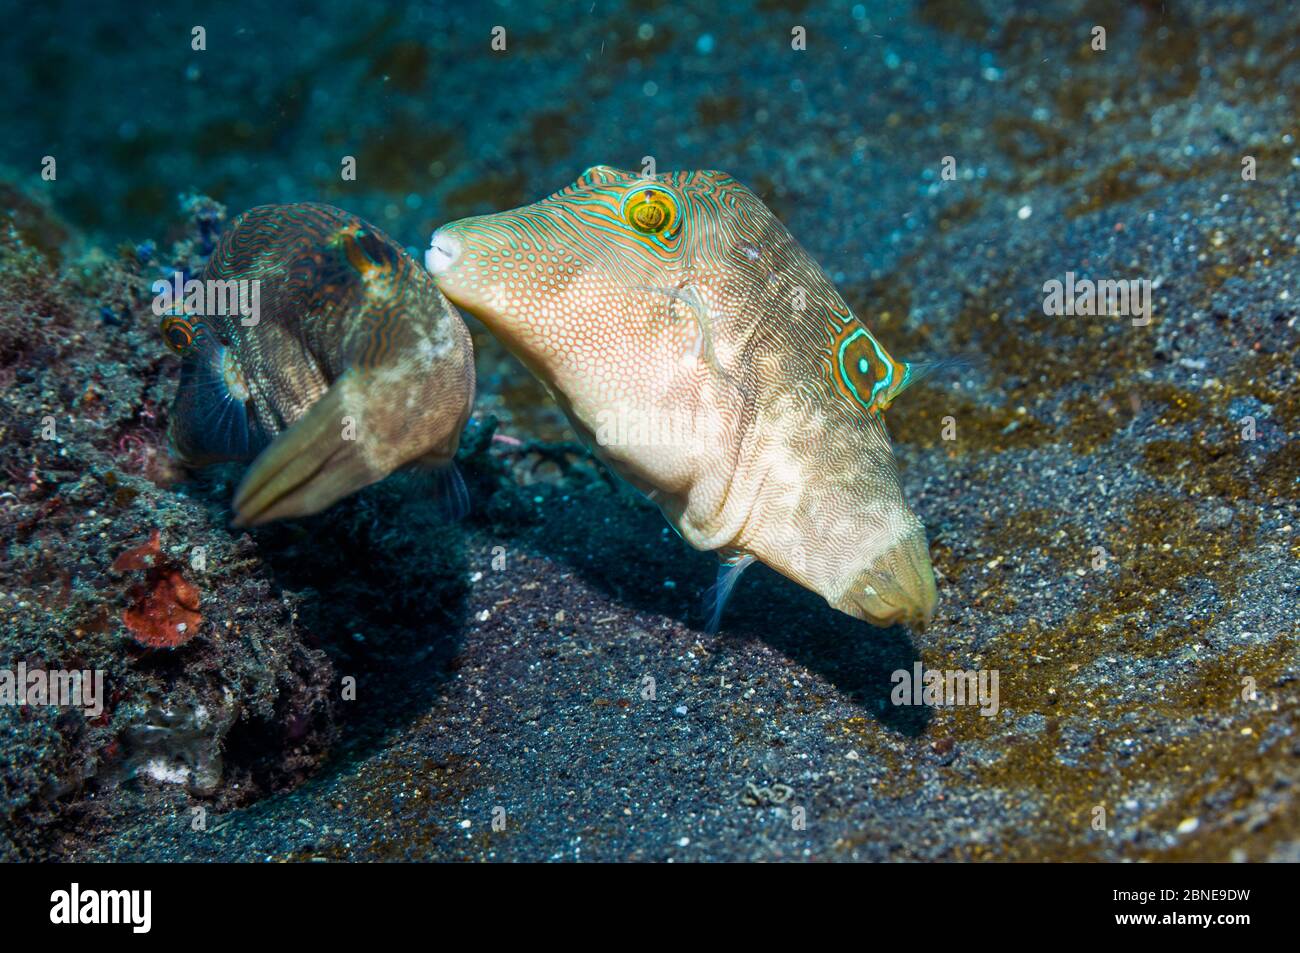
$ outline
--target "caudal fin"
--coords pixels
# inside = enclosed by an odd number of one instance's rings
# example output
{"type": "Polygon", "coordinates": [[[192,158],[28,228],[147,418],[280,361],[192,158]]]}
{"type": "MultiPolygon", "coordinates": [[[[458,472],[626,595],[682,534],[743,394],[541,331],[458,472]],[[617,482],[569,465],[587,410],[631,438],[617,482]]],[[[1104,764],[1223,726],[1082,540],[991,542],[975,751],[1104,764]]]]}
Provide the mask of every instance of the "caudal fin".
{"type": "Polygon", "coordinates": [[[355,421],[356,412],[345,407],[350,371],[338,379],[304,416],[276,437],[249,468],[234,497],[235,526],[253,526],[279,519],[305,516],[319,512],[340,499],[388,475],[389,469],[375,466],[368,458],[366,440],[357,439],[349,420],[355,421]]]}

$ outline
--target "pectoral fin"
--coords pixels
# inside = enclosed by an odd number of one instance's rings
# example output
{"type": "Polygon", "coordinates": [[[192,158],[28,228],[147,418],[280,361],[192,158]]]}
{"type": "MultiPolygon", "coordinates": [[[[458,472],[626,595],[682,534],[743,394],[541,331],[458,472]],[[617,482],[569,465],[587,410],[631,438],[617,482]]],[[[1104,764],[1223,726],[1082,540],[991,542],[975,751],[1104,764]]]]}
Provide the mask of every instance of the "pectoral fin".
{"type": "Polygon", "coordinates": [[[233,526],[253,526],[279,519],[306,516],[323,510],[344,497],[386,476],[388,470],[374,467],[367,459],[364,442],[356,438],[355,426],[349,427],[347,418],[351,416],[344,402],[349,376],[344,374],[296,423],[282,433],[256,458],[237,490],[233,503],[236,514],[233,526]]]}
{"type": "MultiPolygon", "coordinates": [[[[169,422],[169,439],[174,457],[189,465],[199,466],[228,461],[248,461],[269,443],[268,436],[251,411],[248,382],[233,352],[217,341],[213,333],[200,326],[194,329],[195,336],[182,364],[180,382],[169,422]]],[[[175,328],[183,322],[177,320],[170,327],[175,328]]]]}
{"type": "Polygon", "coordinates": [[[955,369],[966,369],[970,362],[963,358],[946,358],[937,360],[902,362],[903,372],[892,385],[881,401],[881,410],[886,409],[895,399],[912,385],[933,375],[946,373],[955,369]]]}

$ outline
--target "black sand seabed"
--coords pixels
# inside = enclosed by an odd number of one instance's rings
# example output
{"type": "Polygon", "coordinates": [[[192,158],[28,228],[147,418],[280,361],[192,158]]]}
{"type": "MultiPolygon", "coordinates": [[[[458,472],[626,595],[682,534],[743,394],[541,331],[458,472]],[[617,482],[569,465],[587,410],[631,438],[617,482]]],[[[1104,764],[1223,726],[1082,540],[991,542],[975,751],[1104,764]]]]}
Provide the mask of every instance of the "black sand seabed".
{"type": "Polygon", "coordinates": [[[315,24],[227,12],[209,25],[215,47],[196,77],[165,41],[187,15],[145,18],[129,51],[90,16],[57,27],[33,11],[27,44],[90,53],[39,72],[0,56],[6,88],[45,104],[8,122],[0,266],[0,663],[105,669],[111,702],[101,720],[47,708],[0,708],[0,857],[89,859],[1300,859],[1297,613],[1300,555],[1297,211],[1300,207],[1300,24],[1288,4],[1051,3],[996,18],[972,4],[804,5],[764,2],[704,18],[632,3],[576,14],[451,11],[383,15],[337,3],[315,24]],[[234,211],[262,201],[326,200],[372,219],[415,250],[437,222],[539,198],[599,161],[636,169],[648,153],[664,168],[725,168],[763,194],[895,354],[968,357],[970,369],[911,391],[888,413],[909,501],[929,526],[943,603],[924,635],[857,624],[766,569],[745,576],[716,636],[704,633],[700,597],[713,580],[713,558],[687,550],[654,512],[576,448],[534,384],[476,328],[481,399],[461,454],[474,511],[457,525],[443,520],[432,480],[403,474],[314,519],[244,534],[225,528],[236,469],[194,478],[170,466],[161,440],[177,372],[148,305],[154,277],[200,266],[226,213],[213,201],[173,194],[204,191],[234,211]],[[158,529],[163,556],[201,591],[199,634],[176,651],[143,651],[120,621],[140,573],[110,565],[158,529]],[[1043,282],[1077,276],[1152,280],[1154,320],[1045,316],[1043,282]],[[999,670],[1000,711],[893,706],[891,672],[931,668],[999,670]],[[94,96],[141,97],[135,128],[106,127],[94,96]],[[483,38],[497,21],[510,25],[514,54],[493,59],[483,38]],[[40,185],[32,158],[52,150],[67,173],[40,185]],[[358,182],[334,182],[338,153],[360,152],[358,182]],[[789,51],[790,25],[807,26],[809,50],[789,51]],[[1107,25],[1107,51],[1088,47],[1092,25],[1107,25]]]}

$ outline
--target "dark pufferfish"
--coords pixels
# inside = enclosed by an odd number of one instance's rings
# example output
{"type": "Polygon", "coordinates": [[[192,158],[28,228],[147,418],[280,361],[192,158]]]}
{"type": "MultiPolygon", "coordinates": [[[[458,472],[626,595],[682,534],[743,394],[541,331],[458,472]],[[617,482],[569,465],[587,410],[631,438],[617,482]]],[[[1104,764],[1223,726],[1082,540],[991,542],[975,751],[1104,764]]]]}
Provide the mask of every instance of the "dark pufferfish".
{"type": "Polygon", "coordinates": [[[239,216],[225,233],[202,274],[205,289],[217,282],[255,281],[258,294],[255,322],[234,307],[228,313],[175,316],[164,320],[164,335],[184,359],[169,430],[173,454],[192,466],[255,459],[234,496],[235,525],[251,525],[318,512],[407,464],[450,465],[474,398],[475,380],[471,339],[463,321],[423,268],[381,230],[346,212],[321,203],[258,206],[239,216]]]}

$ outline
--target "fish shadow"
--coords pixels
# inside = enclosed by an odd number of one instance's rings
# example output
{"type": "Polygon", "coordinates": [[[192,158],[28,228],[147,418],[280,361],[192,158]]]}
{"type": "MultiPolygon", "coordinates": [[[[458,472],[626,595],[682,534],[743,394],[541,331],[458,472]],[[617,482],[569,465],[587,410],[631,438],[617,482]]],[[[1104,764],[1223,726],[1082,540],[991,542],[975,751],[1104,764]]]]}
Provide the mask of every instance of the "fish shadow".
{"type": "Polygon", "coordinates": [[[759,641],[827,679],[886,728],[913,737],[923,734],[933,715],[928,707],[893,704],[894,674],[901,671],[910,679],[914,663],[921,659],[906,628],[877,628],[832,609],[822,598],[763,565],[755,564],[742,575],[723,613],[718,635],[705,635],[708,613],[703,599],[715,580],[718,562],[712,554],[697,552],[668,530],[660,512],[629,490],[619,488],[603,502],[582,498],[554,504],[528,542],[542,554],[568,565],[589,585],[601,591],[622,607],[672,618],[721,644],[759,641]]]}
{"type": "Polygon", "coordinates": [[[922,736],[933,717],[932,709],[919,705],[896,705],[891,698],[899,672],[910,681],[914,663],[921,660],[908,630],[900,626],[876,627],[831,608],[824,600],[764,565],[756,565],[745,572],[723,614],[719,635],[725,638],[757,639],[827,679],[859,706],[863,707],[884,727],[909,737],[922,736]]]}
{"type": "MultiPolygon", "coordinates": [[[[250,529],[259,559],[278,592],[290,594],[305,644],[328,655],[334,671],[334,684],[312,688],[334,695],[326,705],[334,726],[329,752],[321,766],[326,772],[342,770],[389,743],[421,715],[436,707],[463,641],[468,618],[465,583],[468,563],[465,526],[450,519],[436,484],[423,474],[399,474],[342,501],[321,514],[250,529]],[[353,701],[345,699],[346,679],[352,679],[353,701]]],[[[262,724],[252,729],[235,729],[227,747],[227,761],[242,762],[258,776],[276,772],[277,747],[285,742],[276,726],[262,724]]],[[[290,785],[270,783],[281,790],[290,785]]]]}

